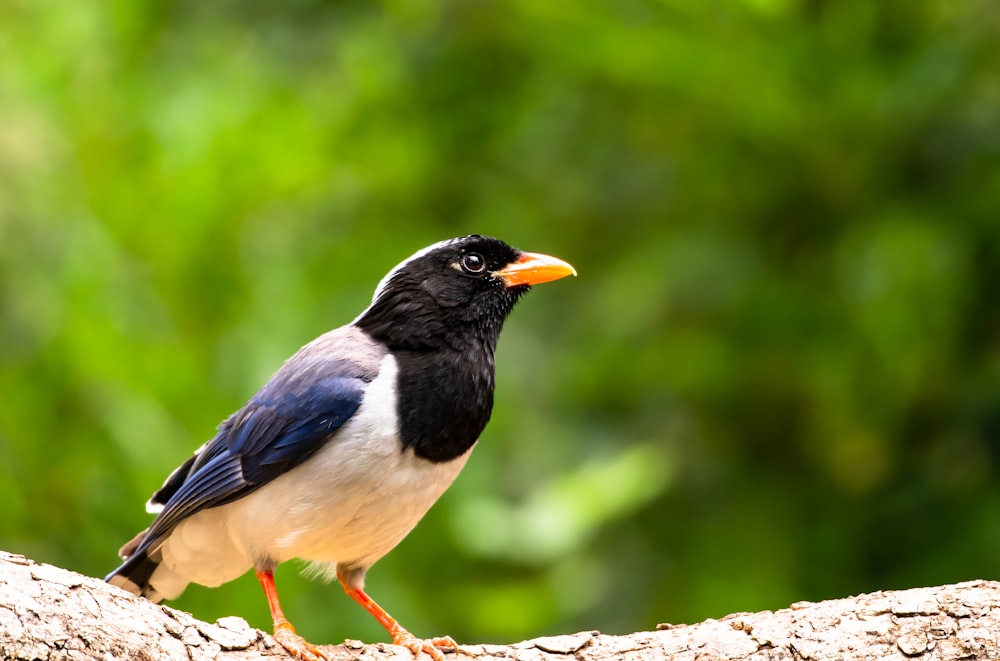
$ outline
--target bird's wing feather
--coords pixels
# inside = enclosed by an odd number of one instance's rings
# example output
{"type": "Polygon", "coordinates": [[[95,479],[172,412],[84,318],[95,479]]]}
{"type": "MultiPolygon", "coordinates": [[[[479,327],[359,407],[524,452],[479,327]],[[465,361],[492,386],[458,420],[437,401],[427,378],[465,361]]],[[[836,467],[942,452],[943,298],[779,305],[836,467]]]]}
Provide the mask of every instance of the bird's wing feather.
{"type": "Polygon", "coordinates": [[[247,495],[311,457],[355,412],[362,402],[366,385],[377,375],[378,362],[339,358],[338,352],[322,351],[309,345],[285,364],[259,392],[239,411],[224,421],[215,437],[173,473],[151,500],[151,505],[163,507],[135,551],[150,548],[167,535],[178,523],[200,510],[225,504],[247,495]]]}

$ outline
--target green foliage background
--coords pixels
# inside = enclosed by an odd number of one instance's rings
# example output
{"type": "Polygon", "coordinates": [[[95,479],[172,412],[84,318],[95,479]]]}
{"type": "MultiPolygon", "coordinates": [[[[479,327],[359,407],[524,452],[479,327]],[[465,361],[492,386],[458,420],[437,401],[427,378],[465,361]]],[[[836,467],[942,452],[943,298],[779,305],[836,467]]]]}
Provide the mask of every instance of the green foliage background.
{"type": "MultiPolygon", "coordinates": [[[[162,479],[303,342],[356,316],[385,271],[420,247],[450,236],[479,231],[572,261],[581,276],[535,290],[516,310],[500,342],[496,414],[465,472],[415,532],[368,575],[370,592],[416,633],[487,642],[592,628],[621,632],[875,590],[1000,575],[1000,7],[987,0],[476,1],[290,2],[7,2],[0,11],[0,547],[98,576],[115,567],[117,547],[149,521],[141,505],[162,479]]],[[[278,577],[289,615],[313,641],[385,640],[385,633],[335,586],[301,579],[290,565],[278,577]]],[[[174,604],[209,619],[232,613],[269,627],[264,599],[251,576],[219,589],[192,588],[174,604]]]]}

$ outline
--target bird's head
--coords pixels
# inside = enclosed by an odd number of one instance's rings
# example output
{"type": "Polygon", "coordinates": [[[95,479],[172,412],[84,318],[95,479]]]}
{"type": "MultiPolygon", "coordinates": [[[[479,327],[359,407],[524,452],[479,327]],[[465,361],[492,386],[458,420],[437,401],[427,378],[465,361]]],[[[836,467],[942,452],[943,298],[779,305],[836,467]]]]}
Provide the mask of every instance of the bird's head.
{"type": "Polygon", "coordinates": [[[531,286],[577,274],[571,265],[561,260],[542,254],[523,252],[495,238],[477,235],[471,235],[437,243],[416,253],[389,272],[378,285],[371,305],[353,322],[373,337],[393,347],[407,349],[427,349],[447,346],[458,347],[475,338],[493,348],[505,320],[517,301],[531,286]]]}

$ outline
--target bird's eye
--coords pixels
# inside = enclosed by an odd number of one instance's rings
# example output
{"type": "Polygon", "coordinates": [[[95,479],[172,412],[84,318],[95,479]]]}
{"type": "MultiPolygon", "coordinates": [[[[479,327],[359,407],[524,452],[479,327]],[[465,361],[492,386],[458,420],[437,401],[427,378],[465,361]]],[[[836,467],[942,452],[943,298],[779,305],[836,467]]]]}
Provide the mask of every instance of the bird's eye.
{"type": "Polygon", "coordinates": [[[474,274],[482,273],[486,267],[486,261],[482,256],[476,253],[470,253],[463,256],[461,262],[461,266],[467,273],[474,274]]]}

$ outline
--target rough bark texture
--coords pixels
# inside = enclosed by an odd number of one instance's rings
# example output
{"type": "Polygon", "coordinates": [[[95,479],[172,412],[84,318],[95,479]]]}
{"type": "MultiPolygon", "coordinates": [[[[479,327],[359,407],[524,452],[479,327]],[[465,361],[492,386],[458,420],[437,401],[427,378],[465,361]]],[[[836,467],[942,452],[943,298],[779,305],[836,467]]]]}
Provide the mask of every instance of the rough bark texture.
{"type": "MultiPolygon", "coordinates": [[[[798,603],[777,612],[741,613],[692,625],[661,625],[656,631],[617,636],[589,632],[531,640],[511,645],[463,645],[468,655],[481,660],[547,661],[554,659],[581,661],[668,659],[696,661],[807,659],[811,660],[910,659],[932,660],[1000,659],[1000,582],[974,581],[955,585],[876,593],[818,603],[798,603]]],[[[286,656],[266,633],[253,629],[239,617],[225,617],[210,625],[186,613],[140,599],[92,578],[0,551],[0,656],[4,659],[218,659],[222,661],[286,656]]],[[[322,647],[332,660],[413,661],[409,651],[387,644],[366,645],[350,642],[322,647]]]]}

